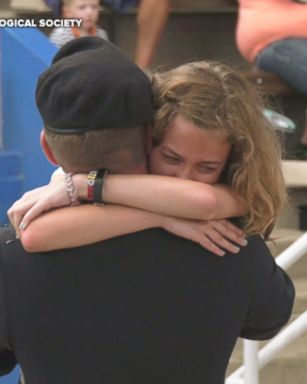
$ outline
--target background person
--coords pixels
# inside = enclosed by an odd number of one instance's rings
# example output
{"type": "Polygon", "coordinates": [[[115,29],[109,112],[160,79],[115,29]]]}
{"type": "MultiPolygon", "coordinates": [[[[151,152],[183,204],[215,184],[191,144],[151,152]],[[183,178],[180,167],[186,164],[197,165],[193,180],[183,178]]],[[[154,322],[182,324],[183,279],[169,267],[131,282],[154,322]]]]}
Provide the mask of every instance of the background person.
{"type": "Polygon", "coordinates": [[[55,44],[59,48],[68,42],[76,38],[84,36],[96,36],[104,39],[108,39],[106,31],[96,25],[99,17],[100,7],[100,0],[63,0],[61,10],[62,8],[62,17],[67,18],[74,18],[83,20],[82,24],[80,28],[76,27],[68,28],[56,28],[51,32],[50,37],[51,42],[55,44]]]}
{"type": "MultiPolygon", "coordinates": [[[[260,236],[253,237],[243,251],[233,257],[217,258],[196,245],[160,230],[150,230],[112,239],[90,246],[43,254],[27,254],[10,229],[2,229],[0,255],[0,370],[1,374],[11,371],[18,359],[28,383],[60,384],[104,381],[110,383],[209,383],[224,384],[225,370],[238,335],[259,339],[273,336],[289,318],[293,304],[294,290],[290,278],[277,266],[260,236]]],[[[151,122],[153,115],[148,78],[122,54],[116,47],[104,40],[95,38],[81,38],[67,44],[54,59],[54,63],[40,78],[37,89],[37,104],[46,126],[42,137],[47,157],[66,163],[65,171],[86,171],[96,167],[98,157],[101,166],[113,172],[134,173],[145,172],[144,124],[151,122]],[[140,101],[137,106],[131,102],[131,93],[140,101]],[[80,82],[80,77],[93,81],[80,82]],[[112,113],[111,105],[117,113],[112,113]]]]}
{"type": "MultiPolygon", "coordinates": [[[[167,22],[170,10],[170,0],[144,0],[136,1],[130,0],[119,2],[110,0],[100,1],[103,6],[103,4],[107,5],[118,12],[125,12],[129,7],[138,5],[137,18],[137,34],[135,46],[135,62],[145,71],[149,71],[151,64],[167,22]]],[[[60,47],[66,42],[81,35],[93,34],[88,30],[83,31],[74,30],[69,32],[67,29],[56,33],[52,39],[55,44],[60,47]]],[[[52,9],[55,17],[59,17],[61,14],[62,5],[67,6],[71,1],[59,0],[44,0],[52,9]]],[[[97,36],[107,39],[108,38],[106,32],[96,27],[97,32],[97,36]]],[[[78,16],[69,16],[63,12],[63,16],[70,17],[79,17],[80,11],[78,11],[78,16]]],[[[84,16],[84,11],[81,17],[82,19],[84,16]]],[[[76,11],[72,13],[76,15],[76,11]]],[[[98,19],[98,15],[97,18],[96,23],[98,19]]]]}
{"type": "Polygon", "coordinates": [[[138,8],[137,19],[137,33],[135,53],[135,62],[142,70],[148,71],[151,65],[158,46],[161,40],[161,38],[167,22],[170,10],[170,0],[140,0],[138,8]]]}
{"type": "MultiPolygon", "coordinates": [[[[307,32],[306,28],[307,18],[307,4],[302,1],[286,0],[239,0],[239,16],[236,33],[236,39],[238,48],[244,58],[250,62],[256,65],[259,69],[277,74],[293,87],[303,94],[307,96],[307,32]]],[[[307,125],[301,137],[301,142],[307,146],[307,125]]]]}

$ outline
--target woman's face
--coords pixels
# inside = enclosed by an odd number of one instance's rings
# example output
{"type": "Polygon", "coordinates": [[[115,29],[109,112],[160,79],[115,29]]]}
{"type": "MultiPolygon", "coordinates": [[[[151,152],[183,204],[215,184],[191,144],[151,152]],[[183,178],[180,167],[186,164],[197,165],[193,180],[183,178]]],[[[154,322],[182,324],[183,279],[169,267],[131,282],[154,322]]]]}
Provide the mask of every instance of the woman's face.
{"type": "Polygon", "coordinates": [[[174,121],[168,128],[163,140],[158,146],[152,148],[149,158],[149,162],[150,172],[154,174],[177,177],[201,182],[209,184],[217,183],[230,154],[231,146],[225,135],[219,132],[214,132],[200,128],[182,116],[178,115],[174,121]]]}

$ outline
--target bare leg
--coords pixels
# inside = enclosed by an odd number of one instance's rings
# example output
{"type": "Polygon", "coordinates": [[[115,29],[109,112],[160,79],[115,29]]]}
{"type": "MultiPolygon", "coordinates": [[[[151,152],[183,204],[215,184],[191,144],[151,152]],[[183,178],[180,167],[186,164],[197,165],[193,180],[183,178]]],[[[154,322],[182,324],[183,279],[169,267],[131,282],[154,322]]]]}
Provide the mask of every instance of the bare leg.
{"type": "Polygon", "coordinates": [[[138,29],[135,56],[135,62],[140,68],[144,70],[148,69],[151,63],[165,26],[168,18],[170,7],[170,0],[140,0],[137,19],[138,29]]]}

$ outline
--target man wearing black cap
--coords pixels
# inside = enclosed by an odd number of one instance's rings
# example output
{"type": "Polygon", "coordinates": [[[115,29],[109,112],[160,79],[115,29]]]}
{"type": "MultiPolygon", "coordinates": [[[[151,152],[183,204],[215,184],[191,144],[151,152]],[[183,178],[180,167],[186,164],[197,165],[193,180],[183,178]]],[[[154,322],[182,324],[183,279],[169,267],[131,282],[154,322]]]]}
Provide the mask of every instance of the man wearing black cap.
{"type": "MultiPolygon", "coordinates": [[[[8,228],[0,233],[0,375],[10,371],[18,362],[21,366],[28,384],[82,384],[86,383],[129,384],[188,384],[193,383],[222,384],[229,358],[238,335],[258,339],[272,337],[289,318],[294,293],[292,283],[270,256],[262,240],[257,237],[250,238],[248,246],[237,255],[220,259],[194,244],[158,229],[149,230],[74,249],[37,254],[26,253],[8,228]],[[268,323],[265,314],[273,305],[281,309],[277,318],[268,323]],[[268,297],[275,297],[275,301],[266,302],[268,297]]],[[[51,67],[40,77],[37,88],[37,104],[45,124],[42,142],[48,157],[60,163],[66,172],[87,172],[95,168],[108,168],[110,172],[133,173],[146,171],[144,128],[153,120],[153,104],[149,81],[145,75],[109,42],[93,38],[84,38],[69,43],[56,56],[51,67]]]]}

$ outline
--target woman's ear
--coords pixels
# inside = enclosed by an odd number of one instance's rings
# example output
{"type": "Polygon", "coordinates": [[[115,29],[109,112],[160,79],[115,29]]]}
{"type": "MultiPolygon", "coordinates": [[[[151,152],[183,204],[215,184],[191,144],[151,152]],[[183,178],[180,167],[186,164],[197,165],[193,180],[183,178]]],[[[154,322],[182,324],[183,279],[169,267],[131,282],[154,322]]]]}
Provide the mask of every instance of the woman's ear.
{"type": "Polygon", "coordinates": [[[40,137],[40,143],[43,151],[48,160],[54,165],[58,166],[58,163],[54,156],[52,151],[49,146],[46,139],[45,133],[45,129],[44,128],[41,132],[40,137]]]}

